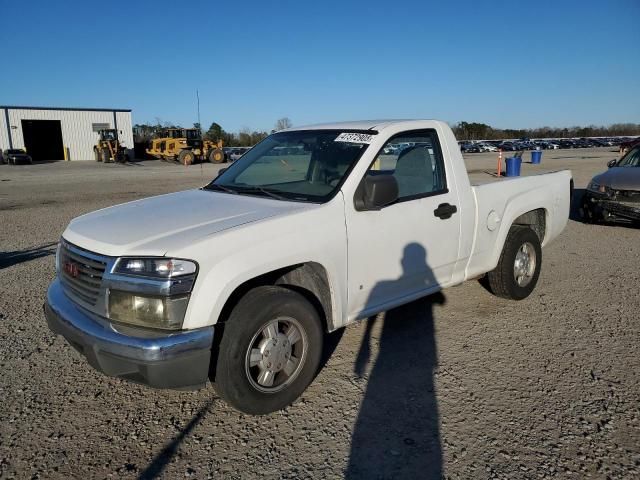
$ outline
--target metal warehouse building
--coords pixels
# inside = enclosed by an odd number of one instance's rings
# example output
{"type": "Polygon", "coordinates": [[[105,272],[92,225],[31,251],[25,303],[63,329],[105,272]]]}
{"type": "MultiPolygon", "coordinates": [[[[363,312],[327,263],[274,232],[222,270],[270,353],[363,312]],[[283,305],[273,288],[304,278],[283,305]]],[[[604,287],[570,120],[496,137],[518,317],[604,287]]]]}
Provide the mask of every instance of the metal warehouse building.
{"type": "Polygon", "coordinates": [[[0,106],[0,150],[21,148],[26,150],[34,160],[94,160],[93,146],[98,142],[98,131],[102,129],[118,129],[119,139],[127,149],[133,149],[134,145],[133,141],[131,109],[54,108],[46,107],[0,106]]]}

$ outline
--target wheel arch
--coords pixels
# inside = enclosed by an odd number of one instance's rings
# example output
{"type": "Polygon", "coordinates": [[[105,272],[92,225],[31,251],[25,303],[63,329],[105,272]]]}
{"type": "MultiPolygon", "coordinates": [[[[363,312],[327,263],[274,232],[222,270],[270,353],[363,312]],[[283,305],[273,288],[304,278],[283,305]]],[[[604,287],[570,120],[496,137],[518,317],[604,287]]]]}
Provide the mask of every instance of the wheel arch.
{"type": "Polygon", "coordinates": [[[543,244],[546,236],[547,212],[545,208],[538,208],[521,214],[513,221],[511,226],[517,225],[522,226],[527,226],[535,232],[539,239],[541,244],[543,244]]]}
{"type": "MultiPolygon", "coordinates": [[[[539,238],[541,245],[544,245],[545,241],[549,234],[548,225],[549,220],[548,215],[548,211],[546,207],[531,208],[527,206],[523,207],[514,211],[505,214],[505,217],[501,223],[501,229],[492,249],[490,255],[487,256],[487,262],[479,265],[478,273],[483,274],[492,270],[496,267],[508,236],[509,232],[514,225],[531,228],[539,238]]],[[[476,274],[472,272],[468,279],[476,274]]]]}
{"type": "Polygon", "coordinates": [[[280,268],[258,275],[239,284],[226,299],[222,308],[216,324],[224,324],[229,317],[233,309],[244,295],[253,288],[268,285],[275,285],[290,289],[297,292],[306,298],[316,309],[323,323],[323,331],[330,332],[337,329],[334,319],[334,309],[330,282],[327,270],[319,263],[310,261],[280,268]]]}

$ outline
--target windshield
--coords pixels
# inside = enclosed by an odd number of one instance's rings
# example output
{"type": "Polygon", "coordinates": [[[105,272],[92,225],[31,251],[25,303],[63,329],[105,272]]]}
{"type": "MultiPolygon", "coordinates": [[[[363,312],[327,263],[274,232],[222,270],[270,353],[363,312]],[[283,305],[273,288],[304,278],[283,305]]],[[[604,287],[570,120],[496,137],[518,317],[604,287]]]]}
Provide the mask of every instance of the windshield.
{"type": "Polygon", "coordinates": [[[190,130],[186,130],[186,138],[189,139],[198,139],[200,138],[200,134],[198,130],[194,130],[192,129],[190,130]]]}
{"type": "Polygon", "coordinates": [[[621,167],[640,167],[640,146],[631,149],[624,157],[622,157],[616,166],[621,167]]]}
{"type": "Polygon", "coordinates": [[[101,136],[103,140],[115,140],[115,132],[113,131],[108,130],[106,131],[102,131],[101,136]]]}
{"type": "Polygon", "coordinates": [[[271,135],[247,152],[226,171],[205,188],[236,193],[265,195],[280,199],[319,202],[327,201],[334,195],[350,170],[366,149],[375,132],[359,133],[350,133],[334,130],[302,131],[282,132],[271,135]]]}

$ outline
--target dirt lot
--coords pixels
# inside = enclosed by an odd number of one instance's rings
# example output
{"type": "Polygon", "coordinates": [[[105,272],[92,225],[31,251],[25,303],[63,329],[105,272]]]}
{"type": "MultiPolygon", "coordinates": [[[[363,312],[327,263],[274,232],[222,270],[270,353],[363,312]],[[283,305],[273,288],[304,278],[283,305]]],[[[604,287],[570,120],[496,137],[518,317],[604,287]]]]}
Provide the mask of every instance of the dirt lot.
{"type": "MultiPolygon", "coordinates": [[[[64,340],[49,333],[41,311],[46,288],[54,276],[54,247],[69,219],[89,211],[141,197],[203,185],[219,166],[180,166],[148,161],[131,166],[60,162],[30,166],[0,166],[0,478],[260,478],[508,478],[639,478],[640,465],[640,229],[588,225],[572,220],[562,235],[545,249],[541,280],[533,295],[521,303],[496,299],[474,281],[330,335],[326,365],[301,400],[287,410],[263,418],[240,415],[218,400],[212,387],[194,392],[157,391],[104,376],[92,370],[64,340]]],[[[616,154],[607,149],[545,151],[541,168],[524,164],[524,174],[547,169],[572,168],[578,190],[616,154]]],[[[468,167],[478,180],[495,164],[495,154],[472,154],[467,157],[468,167]]]]}

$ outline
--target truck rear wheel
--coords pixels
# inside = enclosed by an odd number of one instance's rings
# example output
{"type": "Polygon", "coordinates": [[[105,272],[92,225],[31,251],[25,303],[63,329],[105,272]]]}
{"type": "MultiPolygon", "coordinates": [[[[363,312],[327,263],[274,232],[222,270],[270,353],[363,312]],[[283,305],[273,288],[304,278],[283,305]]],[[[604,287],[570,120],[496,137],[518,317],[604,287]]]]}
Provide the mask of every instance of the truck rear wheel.
{"type": "Polygon", "coordinates": [[[193,152],[189,150],[181,150],[178,156],[178,161],[182,164],[186,166],[192,165],[195,159],[195,156],[193,152]]]}
{"type": "Polygon", "coordinates": [[[225,325],[215,369],[215,389],[224,400],[239,411],[250,414],[268,414],[287,407],[301,395],[314,378],[320,362],[323,342],[323,334],[320,318],[314,306],[298,293],[282,287],[266,286],[253,289],[244,296],[233,310],[225,325]]]}
{"type": "Polygon", "coordinates": [[[542,252],[539,238],[533,230],[525,226],[512,226],[507,236],[498,264],[495,269],[487,274],[488,283],[493,294],[500,297],[516,300],[521,300],[529,296],[537,284],[540,272],[542,259],[542,252]]]}
{"type": "Polygon", "coordinates": [[[102,150],[101,154],[103,163],[110,163],[111,159],[110,157],[110,153],[108,149],[102,149],[102,150]]]}

